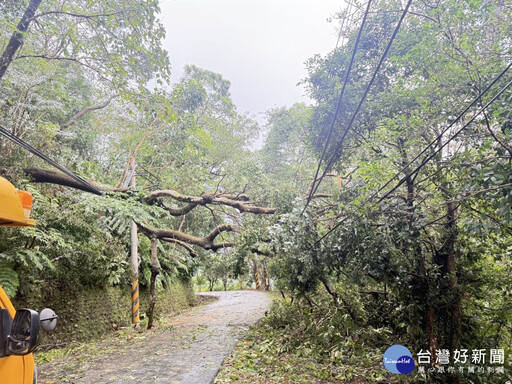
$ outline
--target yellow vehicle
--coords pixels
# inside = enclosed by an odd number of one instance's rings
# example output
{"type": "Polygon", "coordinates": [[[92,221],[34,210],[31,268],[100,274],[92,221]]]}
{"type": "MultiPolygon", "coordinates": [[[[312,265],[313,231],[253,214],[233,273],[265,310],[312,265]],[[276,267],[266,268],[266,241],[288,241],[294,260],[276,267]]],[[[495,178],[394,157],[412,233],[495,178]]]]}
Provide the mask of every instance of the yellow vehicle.
{"type": "MultiPolygon", "coordinates": [[[[50,309],[44,309],[40,315],[35,311],[30,309],[20,309],[16,311],[2,287],[0,287],[0,384],[30,384],[37,383],[37,375],[32,353],[38,344],[40,328],[50,331],[55,328],[57,317],[50,309]]],[[[25,191],[19,191],[8,181],[0,176],[0,226],[18,227],[23,226],[34,226],[36,222],[29,218],[32,205],[32,195],[25,191]]]]}

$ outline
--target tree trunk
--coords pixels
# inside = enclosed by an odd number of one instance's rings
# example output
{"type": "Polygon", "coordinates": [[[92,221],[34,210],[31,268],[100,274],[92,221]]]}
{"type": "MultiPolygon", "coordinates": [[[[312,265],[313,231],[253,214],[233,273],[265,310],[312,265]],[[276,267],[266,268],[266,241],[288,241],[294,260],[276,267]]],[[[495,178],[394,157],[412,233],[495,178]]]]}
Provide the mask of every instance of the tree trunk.
{"type": "MultiPolygon", "coordinates": [[[[443,345],[452,350],[459,349],[461,343],[462,331],[461,295],[456,291],[457,283],[456,267],[455,256],[456,258],[455,246],[457,238],[456,215],[456,208],[452,200],[452,196],[449,189],[449,183],[445,173],[443,173],[442,156],[443,152],[441,150],[437,160],[438,188],[445,196],[446,211],[445,236],[441,237],[442,245],[436,254],[435,262],[440,268],[442,281],[439,283],[443,291],[439,293],[449,301],[448,308],[443,314],[443,319],[446,331],[444,335],[443,345]]],[[[461,384],[461,378],[457,375],[451,375],[447,377],[447,383],[454,384],[461,384]]],[[[442,150],[442,140],[438,139],[438,147],[442,150]]]]}
{"type": "Polygon", "coordinates": [[[263,263],[263,271],[264,287],[265,291],[269,291],[270,289],[270,283],[267,269],[265,260],[263,263]]]}
{"type": "Polygon", "coordinates": [[[18,49],[22,46],[24,39],[24,34],[28,29],[30,22],[38,8],[42,0],[31,0],[28,5],[18,25],[17,24],[17,29],[12,35],[9,42],[6,47],[0,59],[0,80],[3,77],[8,67],[14,59],[14,57],[18,49]]]}
{"type": "Polygon", "coordinates": [[[150,288],[150,303],[148,313],[148,329],[152,329],[154,324],[154,309],[156,302],[156,279],[160,271],[160,264],[158,260],[157,251],[157,241],[158,241],[156,237],[151,237],[151,259],[149,265],[151,271],[150,288]]]}
{"type": "MultiPolygon", "coordinates": [[[[447,339],[444,344],[452,350],[460,348],[462,333],[462,323],[461,296],[455,291],[458,283],[457,277],[455,244],[457,239],[456,214],[457,210],[452,199],[453,197],[449,190],[449,183],[442,171],[442,151],[438,158],[437,167],[439,178],[439,189],[445,196],[446,210],[445,235],[442,245],[437,254],[436,261],[442,271],[444,280],[443,284],[446,290],[444,296],[450,299],[449,309],[447,312],[447,339]]],[[[440,139],[438,145],[442,149],[442,142],[440,139]]]]}
{"type": "MultiPolygon", "coordinates": [[[[454,292],[458,282],[456,273],[455,252],[455,245],[457,237],[456,218],[456,210],[452,201],[447,201],[446,207],[447,213],[447,221],[445,225],[447,233],[447,237],[443,248],[445,248],[445,260],[444,260],[446,271],[447,285],[448,291],[455,295],[450,306],[451,307],[452,321],[449,334],[452,350],[459,349],[461,343],[462,331],[462,323],[461,300],[460,295],[454,292]]],[[[446,198],[450,199],[451,197],[446,198]]]]}
{"type": "Polygon", "coordinates": [[[252,267],[254,278],[256,285],[256,289],[259,290],[261,289],[261,285],[260,281],[259,276],[257,265],[255,261],[252,262],[252,267]]]}
{"type": "MultiPolygon", "coordinates": [[[[404,167],[405,179],[407,190],[406,202],[409,210],[409,223],[412,227],[414,224],[414,213],[416,209],[414,205],[415,197],[415,192],[414,179],[411,174],[410,167],[406,166],[409,163],[407,154],[405,150],[405,140],[399,139],[398,143],[402,159],[402,164],[404,167]]],[[[412,294],[417,296],[420,295],[424,296],[429,290],[429,285],[424,256],[422,250],[419,230],[415,229],[415,243],[413,247],[413,250],[415,258],[418,262],[421,278],[417,279],[418,289],[412,294]]],[[[430,352],[432,357],[436,356],[437,350],[439,346],[436,331],[436,314],[435,309],[431,302],[427,298],[427,303],[425,316],[428,340],[430,352]]]]}
{"type": "MultiPolygon", "coordinates": [[[[435,332],[436,316],[433,304],[427,301],[427,310],[426,321],[428,341],[430,350],[431,356],[435,356],[436,352],[439,348],[437,336],[435,332]]],[[[423,253],[421,249],[421,246],[418,242],[417,247],[417,252],[419,257],[420,265],[420,271],[422,278],[421,284],[425,286],[425,292],[428,292],[429,288],[428,280],[423,253]]]]}

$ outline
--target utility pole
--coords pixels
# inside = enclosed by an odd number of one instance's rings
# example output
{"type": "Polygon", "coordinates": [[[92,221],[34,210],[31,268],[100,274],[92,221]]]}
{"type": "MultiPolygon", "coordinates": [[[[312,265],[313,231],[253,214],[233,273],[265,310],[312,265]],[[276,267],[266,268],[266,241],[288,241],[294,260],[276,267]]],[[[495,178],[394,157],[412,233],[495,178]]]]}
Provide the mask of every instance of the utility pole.
{"type": "MultiPolygon", "coordinates": [[[[140,329],[139,300],[139,292],[138,269],[139,268],[138,261],[138,240],[136,223],[132,220],[131,223],[130,233],[131,243],[131,252],[130,263],[132,270],[132,284],[131,297],[132,307],[131,305],[132,313],[132,322],[137,330],[140,329]]],[[[130,160],[130,172],[128,177],[130,187],[134,188],[136,186],[135,173],[135,157],[133,156],[130,160]]]]}

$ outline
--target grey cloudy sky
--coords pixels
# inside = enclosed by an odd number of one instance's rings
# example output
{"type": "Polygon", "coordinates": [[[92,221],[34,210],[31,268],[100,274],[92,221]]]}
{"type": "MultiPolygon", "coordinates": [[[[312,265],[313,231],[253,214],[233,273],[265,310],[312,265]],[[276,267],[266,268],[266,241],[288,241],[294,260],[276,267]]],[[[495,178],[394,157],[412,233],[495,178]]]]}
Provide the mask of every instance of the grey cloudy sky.
{"type": "Polygon", "coordinates": [[[168,50],[172,67],[172,81],[176,82],[180,77],[186,64],[192,64],[222,74],[224,78],[231,82],[231,95],[240,112],[248,112],[262,122],[264,112],[273,106],[289,106],[298,101],[308,101],[304,94],[304,90],[296,85],[306,74],[304,62],[315,54],[325,54],[334,48],[337,38],[335,24],[327,22],[327,18],[343,8],[344,0],[161,0],[162,18],[167,34],[164,47],[168,50]]]}

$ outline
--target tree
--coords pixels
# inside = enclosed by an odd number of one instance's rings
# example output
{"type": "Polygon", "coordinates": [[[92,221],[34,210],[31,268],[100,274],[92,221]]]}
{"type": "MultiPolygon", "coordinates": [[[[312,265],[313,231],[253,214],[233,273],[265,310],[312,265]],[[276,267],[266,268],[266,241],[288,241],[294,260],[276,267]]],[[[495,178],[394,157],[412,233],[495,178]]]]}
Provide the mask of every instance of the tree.
{"type": "MultiPolygon", "coordinates": [[[[510,155],[506,128],[508,91],[467,126],[463,124],[494,96],[504,81],[475,103],[461,121],[455,119],[509,64],[503,57],[508,48],[491,42],[508,41],[510,32],[504,28],[507,11],[502,6],[481,2],[466,4],[451,2],[435,5],[415,4],[402,27],[362,109],[342,145],[341,137],[383,50],[402,6],[397,2],[377,2],[372,8],[341,107],[341,113],[326,151],[330,168],[321,171],[336,173],[338,192],[324,178],[321,192],[332,195],[313,202],[306,212],[302,212],[300,202],[273,227],[273,244],[277,252],[272,261],[279,282],[300,294],[314,292],[319,285],[335,297],[331,280],[337,282],[346,278],[361,291],[369,292],[364,305],[378,312],[381,320],[368,323],[374,326],[388,325],[396,335],[402,335],[408,345],[424,349],[427,344],[432,352],[442,345],[453,350],[462,345],[471,345],[483,322],[496,324],[503,319],[474,313],[482,299],[479,282],[485,281],[481,263],[490,256],[487,251],[470,249],[471,240],[481,244],[488,242],[490,234],[474,236],[483,227],[473,220],[480,215],[486,224],[506,239],[510,238],[508,219],[501,220],[483,207],[500,210],[506,216],[510,205],[508,176],[510,155]],[[373,295],[384,295],[393,309],[385,310],[374,301],[373,295]],[[478,31],[473,25],[487,25],[478,31]],[[397,326],[402,322],[407,325],[406,330],[397,326]]],[[[359,25],[354,21],[353,31],[345,44],[325,58],[316,57],[309,61],[309,77],[305,82],[318,105],[313,112],[307,142],[320,158],[359,25]]],[[[500,251],[493,258],[493,271],[501,270],[507,256],[500,251]]],[[[500,308],[500,302],[492,299],[485,304],[486,308],[500,308]]],[[[492,342],[505,345],[508,335],[499,341],[494,337],[492,342]]],[[[347,312],[357,313],[355,306],[346,305],[347,312]]],[[[460,377],[454,376],[449,381],[460,382],[460,377]]]]}
{"type": "MultiPolygon", "coordinates": [[[[152,107],[138,112],[133,119],[144,128],[132,136],[127,165],[136,161],[138,169],[143,169],[142,176],[160,185],[166,182],[175,185],[186,179],[182,187],[192,191],[210,187],[214,192],[202,192],[197,195],[182,194],[173,189],[161,189],[134,195],[123,185],[123,180],[130,176],[130,166],[126,166],[116,186],[102,189],[110,192],[110,197],[115,199],[117,193],[132,204],[156,207],[159,212],[158,219],[141,220],[139,214],[130,213],[125,201],[120,213],[125,222],[133,217],[141,231],[150,240],[149,279],[151,298],[149,313],[149,328],[153,323],[153,311],[156,301],[155,291],[162,268],[159,246],[160,241],[171,243],[193,257],[198,257],[197,248],[213,251],[224,250],[234,245],[232,238],[224,239],[227,233],[240,231],[243,221],[242,216],[243,212],[267,215],[275,213],[275,209],[261,206],[262,200],[253,203],[245,191],[253,188],[247,172],[246,181],[240,178],[232,179],[232,171],[240,172],[235,160],[242,154],[239,150],[234,157],[230,146],[239,145],[242,149],[250,139],[249,133],[253,128],[252,123],[237,114],[229,98],[229,84],[218,75],[196,68],[189,68],[187,76],[183,81],[171,95],[149,95],[146,103],[138,103],[147,106],[151,103],[152,107]],[[180,144],[186,147],[183,156],[190,150],[186,167],[169,173],[169,167],[162,167],[170,154],[173,163],[179,159],[172,158],[177,151],[170,150],[169,145],[179,149],[180,144]],[[206,100],[197,103],[190,103],[190,92],[181,92],[193,83],[194,91],[206,95],[206,100]],[[172,110],[178,106],[183,112],[178,120],[172,110]],[[212,215],[213,221],[205,220],[201,208],[212,215]],[[233,190],[243,185],[244,190],[235,193],[226,191],[225,186],[233,190]],[[174,138],[184,135],[183,142],[174,138]],[[195,142],[196,137],[202,138],[200,143],[195,142]],[[205,162],[213,166],[200,166],[205,162]],[[194,231],[198,236],[187,234],[194,231]],[[191,169],[196,171],[191,178],[191,169]],[[168,218],[162,216],[163,211],[168,218]]],[[[32,176],[34,181],[55,183],[81,189],[82,187],[72,180],[57,172],[26,167],[26,172],[32,176]]],[[[226,289],[230,271],[226,263],[218,263],[215,273],[221,277],[226,289]]]]}
{"type": "Polygon", "coordinates": [[[0,61],[0,80],[11,63],[21,60],[32,59],[38,61],[55,62],[61,61],[79,64],[92,74],[111,83],[116,87],[145,84],[153,76],[157,81],[166,81],[169,73],[169,63],[166,54],[161,47],[160,41],[165,33],[163,27],[156,17],[159,10],[157,2],[153,1],[142,3],[128,0],[117,2],[78,0],[64,3],[49,1],[42,3],[38,0],[30,0],[18,24],[14,22],[19,16],[21,6],[15,2],[6,2],[2,7],[2,30],[13,30],[10,38],[3,51],[0,61]]]}
{"type": "MultiPolygon", "coordinates": [[[[14,59],[16,53],[23,44],[24,36],[23,34],[26,33],[33,18],[42,0],[31,0],[28,5],[22,17],[5,48],[1,57],[0,58],[0,81],[7,70],[8,67],[14,59]]],[[[8,4],[5,4],[2,10],[4,11],[8,10],[8,4]]]]}

